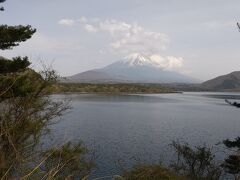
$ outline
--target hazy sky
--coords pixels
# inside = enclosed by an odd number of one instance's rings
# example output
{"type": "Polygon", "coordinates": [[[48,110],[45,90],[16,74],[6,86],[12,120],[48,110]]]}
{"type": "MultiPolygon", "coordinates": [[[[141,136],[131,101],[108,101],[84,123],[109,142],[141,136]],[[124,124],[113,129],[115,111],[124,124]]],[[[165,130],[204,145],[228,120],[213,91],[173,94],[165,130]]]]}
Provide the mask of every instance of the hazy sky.
{"type": "Polygon", "coordinates": [[[150,56],[156,59],[160,59],[167,68],[185,73],[199,79],[204,80],[223,74],[240,69],[240,33],[237,29],[236,22],[240,20],[240,0],[193,0],[43,0],[39,1],[35,0],[7,0],[4,4],[6,11],[0,14],[0,20],[1,24],[17,25],[18,24],[30,24],[38,30],[32,39],[24,43],[10,51],[0,51],[0,55],[10,57],[19,55],[23,56],[26,55],[30,57],[34,68],[38,68],[42,61],[53,66],[61,75],[70,75],[94,68],[102,67],[120,59],[132,53],[142,53],[150,56]]]}

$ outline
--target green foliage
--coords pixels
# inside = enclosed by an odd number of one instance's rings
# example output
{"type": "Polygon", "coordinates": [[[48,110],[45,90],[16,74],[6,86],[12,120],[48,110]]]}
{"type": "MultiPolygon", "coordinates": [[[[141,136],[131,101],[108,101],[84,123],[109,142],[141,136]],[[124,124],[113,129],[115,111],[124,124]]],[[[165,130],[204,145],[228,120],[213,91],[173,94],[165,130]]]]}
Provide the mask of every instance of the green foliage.
{"type": "Polygon", "coordinates": [[[40,149],[39,145],[41,137],[49,132],[49,125],[57,122],[56,118],[61,116],[63,112],[69,108],[65,102],[60,102],[52,101],[51,98],[46,90],[46,88],[56,82],[57,77],[54,71],[47,70],[43,71],[39,74],[28,68],[19,72],[7,74],[1,77],[7,82],[9,80],[12,84],[8,89],[1,94],[0,109],[0,177],[7,179],[21,178],[26,179],[39,179],[43,178],[52,179],[58,179],[80,177],[84,177],[88,175],[93,166],[92,162],[85,159],[86,149],[79,143],[75,144],[71,143],[64,144],[63,146],[54,148],[50,147],[48,150],[44,151],[40,149]]]}
{"type": "MultiPolygon", "coordinates": [[[[34,162],[34,160],[38,154],[35,148],[38,144],[41,136],[48,132],[48,125],[52,123],[54,118],[62,115],[62,114],[68,107],[64,104],[60,102],[52,102],[44,90],[48,83],[46,79],[40,78],[41,76],[33,71],[26,70],[25,72],[19,74],[15,74],[17,81],[14,82],[12,87],[0,96],[2,100],[0,104],[1,108],[0,109],[0,176],[4,174],[10,167],[9,175],[25,173],[25,169],[31,168],[28,165],[29,162],[34,162]],[[34,73],[34,76],[28,74],[34,73]],[[9,97],[5,97],[7,93],[9,97]]],[[[12,77],[5,77],[8,78],[12,77]]]]}
{"type": "Polygon", "coordinates": [[[42,87],[44,84],[45,83],[43,79],[39,74],[34,71],[29,69],[30,70],[25,70],[25,71],[12,74],[4,75],[0,75],[0,83],[1,81],[0,88],[0,94],[2,94],[2,97],[1,95],[0,99],[5,99],[13,96],[18,97],[23,97],[28,95],[29,94],[35,94],[39,92],[37,91],[41,91],[42,87]]]}
{"type": "Polygon", "coordinates": [[[139,179],[146,180],[150,180],[154,179],[159,180],[163,179],[164,180],[184,179],[189,180],[219,180],[222,174],[222,168],[220,164],[215,164],[215,158],[210,148],[203,146],[199,146],[192,148],[186,143],[182,144],[174,141],[171,145],[177,154],[177,157],[169,167],[164,167],[160,164],[148,165],[139,165],[135,166],[132,170],[124,173],[124,178],[131,180],[139,179]]]}
{"type": "Polygon", "coordinates": [[[223,167],[225,168],[226,172],[230,174],[239,175],[240,171],[240,155],[229,155],[227,159],[226,157],[224,164],[223,162],[223,167]]]}
{"type": "Polygon", "coordinates": [[[223,166],[227,173],[232,174],[235,176],[236,176],[240,177],[240,153],[239,155],[240,147],[240,137],[237,137],[236,139],[232,141],[228,139],[223,141],[223,144],[228,148],[232,150],[236,150],[234,154],[229,155],[225,160],[222,166],[223,166]]]}
{"type": "Polygon", "coordinates": [[[24,96],[28,93],[32,92],[36,87],[34,86],[38,86],[37,82],[42,80],[42,79],[40,75],[32,70],[26,68],[30,65],[30,63],[27,56],[22,58],[20,57],[13,58],[13,60],[9,60],[2,57],[0,57],[0,100],[12,96],[24,96]]]}
{"type": "Polygon", "coordinates": [[[187,178],[185,177],[176,175],[175,173],[164,167],[160,165],[137,165],[130,171],[124,173],[123,176],[126,180],[186,180],[187,178]]]}
{"type": "MultiPolygon", "coordinates": [[[[10,60],[0,57],[0,175],[1,179],[58,179],[71,178],[77,176],[83,177],[89,174],[92,164],[85,159],[86,149],[80,144],[75,144],[69,143],[57,148],[50,147],[46,150],[41,149],[40,142],[42,136],[50,132],[49,125],[57,122],[56,118],[61,116],[63,112],[69,108],[65,102],[61,102],[53,101],[46,89],[56,83],[58,75],[52,70],[46,69],[39,73],[29,68],[30,63],[27,57],[17,57],[10,60]]],[[[30,26],[14,26],[0,25],[0,50],[10,49],[31,37],[37,31],[30,26]]],[[[0,0],[0,4],[5,1],[0,0]]]]}
{"type": "Polygon", "coordinates": [[[89,175],[90,171],[92,168],[94,164],[90,162],[85,160],[85,156],[83,156],[87,153],[87,149],[83,147],[81,143],[79,143],[73,144],[72,142],[68,142],[61,147],[59,148],[53,148],[44,153],[44,157],[50,155],[48,159],[45,162],[43,166],[44,171],[46,171],[48,175],[48,177],[56,179],[70,178],[75,179],[81,179],[89,175]]]}
{"type": "Polygon", "coordinates": [[[175,150],[177,154],[178,158],[177,157],[178,160],[171,165],[175,172],[182,175],[189,177],[190,179],[194,179],[198,180],[203,179],[219,179],[222,173],[222,169],[220,165],[215,163],[215,157],[212,152],[211,149],[205,146],[199,146],[194,149],[192,148],[187,144],[182,144],[178,142],[173,142],[171,145],[175,150]]]}
{"type": "Polygon", "coordinates": [[[11,60],[6,59],[2,57],[0,57],[0,74],[12,73],[22,70],[26,69],[31,63],[29,61],[28,57],[16,57],[11,60]]]}
{"type": "Polygon", "coordinates": [[[13,47],[18,46],[20,42],[23,42],[31,38],[32,36],[36,31],[36,29],[33,29],[30,25],[24,26],[21,25],[17,26],[0,25],[0,50],[3,50],[10,49],[13,47]]]}
{"type": "Polygon", "coordinates": [[[223,143],[227,148],[236,148],[240,149],[240,137],[238,137],[233,141],[232,141],[228,139],[224,140],[223,143]]]}
{"type": "Polygon", "coordinates": [[[62,84],[57,84],[48,89],[51,92],[58,92],[56,93],[63,92],[72,92],[91,93],[109,93],[113,94],[130,93],[169,93],[174,92],[174,90],[169,88],[164,87],[160,85],[155,85],[133,84],[90,84],[82,83],[84,84],[72,83],[60,83],[62,84]]]}

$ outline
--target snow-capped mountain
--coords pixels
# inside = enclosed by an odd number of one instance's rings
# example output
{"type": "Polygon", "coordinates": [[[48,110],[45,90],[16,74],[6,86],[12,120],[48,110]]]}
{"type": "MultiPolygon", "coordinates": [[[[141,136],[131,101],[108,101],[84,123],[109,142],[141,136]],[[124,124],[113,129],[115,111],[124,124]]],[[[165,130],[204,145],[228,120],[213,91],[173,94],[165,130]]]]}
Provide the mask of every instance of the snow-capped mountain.
{"type": "Polygon", "coordinates": [[[133,54],[126,57],[122,60],[118,61],[103,68],[84,72],[80,73],[68,78],[73,81],[82,82],[94,82],[92,81],[101,82],[128,82],[151,83],[192,83],[197,82],[192,78],[187,76],[173,71],[165,70],[160,62],[152,59],[146,56],[139,54],[133,54]]]}
{"type": "Polygon", "coordinates": [[[154,61],[152,60],[148,57],[141,54],[135,53],[133,54],[132,54],[126,57],[122,60],[118,61],[117,62],[112,64],[106,67],[108,67],[109,68],[115,66],[119,66],[117,67],[124,66],[130,66],[128,67],[140,66],[157,67],[161,66],[160,65],[157,61],[154,61]]]}

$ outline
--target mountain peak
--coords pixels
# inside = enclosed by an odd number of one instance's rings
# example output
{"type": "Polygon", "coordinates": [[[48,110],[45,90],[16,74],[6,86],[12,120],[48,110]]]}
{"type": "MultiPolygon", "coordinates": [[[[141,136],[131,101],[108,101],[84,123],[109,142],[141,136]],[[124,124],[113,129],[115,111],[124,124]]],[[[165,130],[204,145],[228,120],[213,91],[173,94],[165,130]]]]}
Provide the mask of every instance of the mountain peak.
{"type": "Polygon", "coordinates": [[[131,60],[130,59],[132,60],[139,59],[140,59],[144,61],[144,60],[148,59],[148,57],[140,53],[133,53],[129,55],[124,58],[125,59],[131,60]]]}
{"type": "Polygon", "coordinates": [[[147,56],[140,53],[135,53],[131,54],[127,56],[123,59],[123,63],[128,65],[131,66],[152,66],[157,67],[158,65],[157,63],[153,61],[147,56]]]}
{"type": "Polygon", "coordinates": [[[147,57],[139,53],[135,53],[131,54],[127,56],[123,59],[123,62],[131,66],[140,65],[140,66],[145,65],[145,64],[150,62],[150,59],[147,57]]]}
{"type": "Polygon", "coordinates": [[[196,81],[190,77],[184,75],[173,71],[164,70],[161,65],[161,61],[154,60],[154,59],[145,55],[136,53],[130,55],[119,61],[113,63],[107,66],[100,69],[97,69],[86,72],[81,73],[75,76],[69,78],[76,81],[76,77],[80,81],[84,80],[85,83],[88,80],[92,81],[103,82],[109,81],[110,82],[118,81],[123,82],[146,83],[191,83],[196,81]]]}

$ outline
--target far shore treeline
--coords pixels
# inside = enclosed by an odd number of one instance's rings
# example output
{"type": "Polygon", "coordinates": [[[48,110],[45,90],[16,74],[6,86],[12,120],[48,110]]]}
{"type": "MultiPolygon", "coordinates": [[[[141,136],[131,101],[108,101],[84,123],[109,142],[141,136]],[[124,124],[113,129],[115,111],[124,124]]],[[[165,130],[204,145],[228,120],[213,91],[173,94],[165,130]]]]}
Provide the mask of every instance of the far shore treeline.
{"type": "Polygon", "coordinates": [[[211,91],[218,92],[216,91],[239,92],[240,90],[240,89],[234,88],[236,89],[214,89],[206,88],[200,84],[182,84],[178,83],[174,84],[164,84],[142,83],[72,83],[58,82],[47,89],[51,93],[94,93],[115,94],[152,94],[171,93],[192,92],[207,91],[211,91]]]}
{"type": "Polygon", "coordinates": [[[173,88],[167,87],[161,85],[157,85],[137,84],[101,84],[81,83],[57,83],[59,84],[55,84],[48,89],[50,93],[66,93],[70,92],[85,93],[96,93],[117,94],[121,94],[128,93],[126,94],[136,93],[140,93],[138,94],[145,93],[150,93],[148,94],[155,93],[174,93],[178,92],[173,88]]]}

